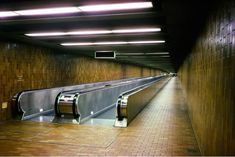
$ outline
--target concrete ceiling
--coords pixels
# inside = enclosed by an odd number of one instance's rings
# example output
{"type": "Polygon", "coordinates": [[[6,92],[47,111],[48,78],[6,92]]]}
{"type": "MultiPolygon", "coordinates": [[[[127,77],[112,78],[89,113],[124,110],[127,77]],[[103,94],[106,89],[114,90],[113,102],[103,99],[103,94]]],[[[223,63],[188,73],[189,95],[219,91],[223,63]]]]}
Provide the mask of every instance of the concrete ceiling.
{"type": "MultiPolygon", "coordinates": [[[[130,63],[153,68],[160,69],[171,72],[175,72],[182,63],[184,59],[190,51],[194,41],[204,22],[208,9],[208,4],[202,1],[178,0],[153,0],[154,7],[150,9],[145,9],[130,11],[117,11],[107,12],[85,13],[79,13],[62,15],[44,16],[28,16],[4,18],[0,18],[0,35],[5,39],[11,39],[36,45],[40,45],[46,47],[59,50],[64,52],[93,57],[96,50],[112,50],[118,53],[116,60],[118,62],[130,63]],[[48,37],[29,37],[24,35],[24,33],[50,31],[68,31],[76,29],[109,29],[124,28],[126,27],[130,28],[139,27],[159,27],[163,30],[161,32],[143,33],[116,34],[94,35],[70,36],[48,37]],[[63,42],[74,42],[121,41],[147,40],[165,40],[167,43],[157,44],[125,45],[82,46],[66,47],[59,45],[63,42]],[[160,54],[152,55],[148,55],[145,53],[155,53],[158,52],[169,52],[171,57],[163,57],[165,56],[160,54]]],[[[78,6],[99,3],[114,3],[128,2],[128,0],[102,0],[98,1],[92,0],[59,0],[46,2],[43,0],[34,1],[26,0],[22,1],[16,0],[2,0],[1,2],[0,11],[5,10],[15,10],[39,8],[59,7],[64,6],[78,6]]]]}

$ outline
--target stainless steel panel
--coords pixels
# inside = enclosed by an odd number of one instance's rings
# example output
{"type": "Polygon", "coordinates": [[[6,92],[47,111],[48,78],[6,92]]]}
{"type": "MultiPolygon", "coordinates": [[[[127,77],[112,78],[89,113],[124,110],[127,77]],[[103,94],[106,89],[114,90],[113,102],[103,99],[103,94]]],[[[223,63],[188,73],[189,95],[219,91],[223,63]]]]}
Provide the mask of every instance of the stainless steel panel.
{"type": "Polygon", "coordinates": [[[103,82],[94,83],[78,85],[62,87],[47,89],[35,90],[27,91],[23,91],[18,94],[17,97],[12,98],[15,99],[17,107],[17,114],[19,115],[16,117],[22,120],[32,117],[34,115],[38,115],[38,114],[53,110],[56,97],[60,92],[65,91],[78,90],[108,85],[124,81],[130,81],[139,78],[131,78],[133,79],[128,79],[118,80],[103,82]]]}
{"type": "Polygon", "coordinates": [[[131,81],[127,83],[120,83],[117,85],[115,85],[97,90],[88,91],[80,94],[76,105],[77,107],[76,108],[80,111],[78,111],[80,115],[80,120],[82,121],[88,117],[92,117],[92,115],[96,113],[101,111],[101,110],[114,104],[116,104],[118,98],[120,94],[124,92],[132,89],[146,84],[146,83],[150,83],[160,79],[163,77],[150,77],[152,78],[147,78],[135,80],[131,81]]]}
{"type": "Polygon", "coordinates": [[[116,108],[117,112],[116,111],[117,115],[116,120],[114,125],[117,127],[127,127],[127,126],[135,117],[148,103],[161,88],[168,82],[169,78],[164,78],[166,79],[160,79],[156,80],[153,82],[145,84],[136,88],[134,88],[121,94],[118,99],[116,108]]]}

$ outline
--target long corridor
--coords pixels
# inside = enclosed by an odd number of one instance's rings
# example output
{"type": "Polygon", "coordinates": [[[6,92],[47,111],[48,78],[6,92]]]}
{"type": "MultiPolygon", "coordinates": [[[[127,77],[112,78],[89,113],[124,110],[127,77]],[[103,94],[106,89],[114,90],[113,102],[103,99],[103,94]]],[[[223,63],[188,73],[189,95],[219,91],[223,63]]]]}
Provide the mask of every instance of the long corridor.
{"type": "Polygon", "coordinates": [[[22,122],[18,121],[14,121],[2,122],[0,125],[0,155],[142,155],[146,156],[159,155],[201,155],[193,132],[187,112],[186,104],[179,81],[175,78],[172,78],[166,85],[152,100],[149,104],[131,123],[127,128],[117,128],[105,126],[76,125],[66,124],[38,123],[26,121],[22,122]]]}

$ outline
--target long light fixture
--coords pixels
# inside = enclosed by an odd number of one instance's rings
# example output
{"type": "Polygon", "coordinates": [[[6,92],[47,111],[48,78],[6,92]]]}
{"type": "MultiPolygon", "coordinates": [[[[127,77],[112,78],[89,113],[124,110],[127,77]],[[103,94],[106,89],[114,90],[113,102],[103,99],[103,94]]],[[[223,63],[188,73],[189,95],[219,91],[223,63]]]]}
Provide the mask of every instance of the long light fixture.
{"type": "Polygon", "coordinates": [[[145,40],[147,41],[121,41],[105,42],[81,42],[65,43],[61,43],[62,46],[89,46],[104,45],[119,45],[134,44],[154,44],[165,43],[165,41],[163,40],[157,40],[149,41],[145,40]]]}
{"type": "Polygon", "coordinates": [[[115,41],[113,42],[95,42],[94,45],[124,45],[128,43],[129,42],[121,41],[115,41]]]}
{"type": "Polygon", "coordinates": [[[163,40],[155,40],[153,41],[131,41],[127,43],[132,44],[148,44],[161,43],[165,43],[165,41],[163,40]]]}
{"type": "Polygon", "coordinates": [[[18,14],[12,11],[0,11],[0,17],[7,17],[18,16],[18,14]]]}
{"type": "Polygon", "coordinates": [[[65,33],[65,35],[88,35],[103,34],[108,34],[112,33],[112,31],[106,30],[92,30],[88,31],[84,30],[85,31],[73,31],[65,33]]]}
{"type": "Polygon", "coordinates": [[[124,57],[129,57],[127,56],[139,58],[138,57],[140,58],[145,57],[157,58],[166,57],[170,57],[170,55],[163,55],[165,56],[161,55],[157,55],[151,56],[145,54],[141,55],[130,55],[132,54],[127,55],[123,55],[117,54],[117,56],[124,57]]]}
{"type": "Polygon", "coordinates": [[[84,12],[93,12],[106,11],[123,10],[141,9],[148,8],[152,8],[153,6],[151,2],[134,2],[130,3],[125,3],[109,4],[93,5],[84,6],[80,6],[79,9],[84,12]]]}
{"type": "Polygon", "coordinates": [[[168,55],[164,55],[166,56],[161,56],[159,57],[166,58],[171,57],[168,55]]]}
{"type": "Polygon", "coordinates": [[[131,55],[129,56],[134,55],[140,56],[138,55],[142,56],[140,55],[146,55],[144,56],[148,55],[146,56],[150,55],[154,55],[158,56],[165,55],[169,55],[169,52],[152,52],[148,53],[117,53],[118,56],[127,56],[131,55]]]}
{"type": "Polygon", "coordinates": [[[153,52],[151,53],[144,53],[147,55],[156,55],[154,54],[159,55],[166,55],[170,53],[168,52],[153,52]]]}
{"type": "Polygon", "coordinates": [[[117,53],[117,56],[123,56],[136,55],[145,55],[145,53],[117,53]]]}
{"type": "Polygon", "coordinates": [[[36,9],[25,10],[13,11],[19,15],[27,16],[31,15],[29,16],[38,15],[43,15],[56,14],[60,14],[75,13],[80,12],[79,8],[75,7],[62,7],[58,8],[52,8],[36,9]]]}
{"type": "Polygon", "coordinates": [[[62,46],[91,46],[95,44],[91,42],[75,42],[77,43],[73,42],[75,43],[61,43],[62,46]]]}
{"type": "Polygon", "coordinates": [[[136,33],[153,32],[157,32],[161,31],[161,28],[137,28],[135,29],[125,29],[107,30],[81,30],[65,32],[52,32],[30,33],[25,34],[26,36],[37,37],[58,36],[75,35],[89,35],[106,34],[114,34],[131,33],[136,33]]]}
{"type": "Polygon", "coordinates": [[[153,7],[152,2],[133,2],[131,3],[125,3],[107,4],[94,5],[76,6],[63,7],[53,8],[45,8],[31,9],[25,10],[7,11],[0,11],[0,17],[4,17],[21,16],[30,16],[41,15],[66,14],[70,13],[87,12],[93,12],[106,11],[125,10],[142,9],[151,8],[153,7]]]}
{"type": "Polygon", "coordinates": [[[37,37],[50,36],[62,36],[66,34],[62,32],[44,32],[42,33],[33,33],[25,34],[26,36],[37,37]]]}
{"type": "Polygon", "coordinates": [[[29,33],[24,35],[34,37],[40,37],[55,36],[59,36],[74,35],[88,35],[103,34],[109,34],[112,32],[108,30],[93,30],[87,31],[89,30],[85,30],[83,31],[78,31],[62,32],[49,32],[33,33],[29,33]]]}
{"type": "Polygon", "coordinates": [[[112,33],[135,33],[150,32],[157,32],[161,31],[161,28],[139,28],[137,29],[124,29],[112,30],[112,33]]]}
{"type": "Polygon", "coordinates": [[[67,43],[61,43],[62,46],[88,46],[103,45],[120,45],[127,44],[127,42],[121,41],[116,41],[114,42],[81,42],[67,43]]]}

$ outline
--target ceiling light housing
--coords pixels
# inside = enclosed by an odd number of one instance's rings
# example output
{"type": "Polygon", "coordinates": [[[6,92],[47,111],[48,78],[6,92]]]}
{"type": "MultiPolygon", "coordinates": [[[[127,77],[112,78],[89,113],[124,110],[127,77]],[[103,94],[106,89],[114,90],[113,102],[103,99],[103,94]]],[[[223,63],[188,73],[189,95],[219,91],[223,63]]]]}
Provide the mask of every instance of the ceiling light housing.
{"type": "Polygon", "coordinates": [[[140,53],[136,52],[138,53],[117,53],[117,56],[147,56],[151,55],[156,56],[169,55],[169,52],[160,52],[146,53],[140,53]]]}
{"type": "Polygon", "coordinates": [[[23,10],[15,11],[15,13],[19,14],[17,15],[27,16],[42,15],[58,14],[61,14],[76,13],[81,11],[76,7],[61,7],[59,8],[51,8],[37,9],[23,10]]]}
{"type": "Polygon", "coordinates": [[[157,32],[161,31],[161,28],[137,28],[135,29],[122,29],[112,30],[112,33],[140,33],[153,32],[157,32]]]}
{"type": "Polygon", "coordinates": [[[75,35],[93,35],[104,34],[108,34],[115,33],[113,34],[130,33],[135,33],[152,32],[157,32],[162,30],[159,28],[137,28],[135,29],[125,29],[109,30],[81,30],[65,32],[45,32],[29,33],[25,34],[26,36],[37,37],[58,36],[75,35]]]}
{"type": "Polygon", "coordinates": [[[89,31],[83,30],[85,31],[75,31],[67,32],[66,35],[89,35],[104,34],[108,34],[113,33],[111,31],[107,30],[87,30],[89,31]]]}
{"type": "Polygon", "coordinates": [[[109,4],[92,5],[82,6],[78,7],[81,11],[86,12],[94,12],[107,11],[124,10],[141,9],[151,8],[153,7],[152,2],[134,2],[132,3],[125,3],[109,4]]]}
{"type": "Polygon", "coordinates": [[[112,42],[95,42],[94,45],[124,45],[128,43],[124,41],[114,41],[112,42]]]}
{"type": "Polygon", "coordinates": [[[0,11],[0,18],[9,17],[18,16],[20,15],[12,11],[0,11]]]}
{"type": "Polygon", "coordinates": [[[67,33],[61,32],[45,32],[41,33],[32,33],[24,34],[27,36],[33,37],[37,37],[52,36],[63,36],[67,33]]]}
{"type": "Polygon", "coordinates": [[[61,43],[62,46],[89,46],[104,45],[119,45],[134,44],[134,45],[137,44],[156,44],[165,43],[165,41],[163,40],[153,40],[149,41],[147,40],[145,41],[118,41],[102,42],[79,42],[65,43],[61,43]]]}
{"type": "Polygon", "coordinates": [[[94,44],[91,42],[78,42],[80,43],[76,42],[77,43],[73,42],[75,43],[61,43],[62,46],[91,46],[94,44]]]}
{"type": "Polygon", "coordinates": [[[166,55],[170,53],[168,52],[153,52],[151,53],[144,53],[147,55],[156,55],[154,54],[159,55],[166,55]]]}
{"type": "Polygon", "coordinates": [[[155,40],[151,41],[129,41],[128,44],[150,44],[161,43],[165,43],[165,41],[163,40],[155,40]]]}
{"type": "Polygon", "coordinates": [[[0,18],[3,17],[22,16],[26,16],[45,15],[64,14],[74,13],[83,12],[92,12],[109,11],[122,10],[126,10],[141,9],[152,8],[153,6],[152,2],[133,2],[129,3],[125,3],[107,4],[94,5],[78,6],[59,7],[55,8],[49,8],[29,9],[25,10],[7,11],[0,11],[0,18]]]}

